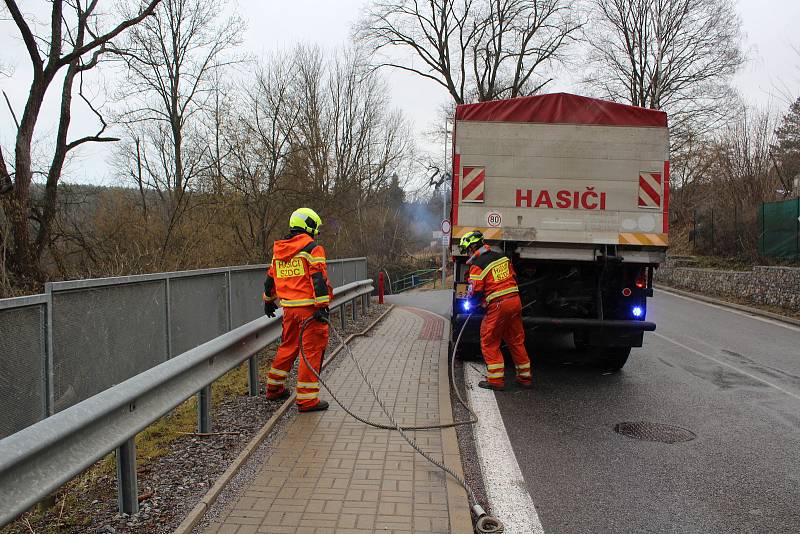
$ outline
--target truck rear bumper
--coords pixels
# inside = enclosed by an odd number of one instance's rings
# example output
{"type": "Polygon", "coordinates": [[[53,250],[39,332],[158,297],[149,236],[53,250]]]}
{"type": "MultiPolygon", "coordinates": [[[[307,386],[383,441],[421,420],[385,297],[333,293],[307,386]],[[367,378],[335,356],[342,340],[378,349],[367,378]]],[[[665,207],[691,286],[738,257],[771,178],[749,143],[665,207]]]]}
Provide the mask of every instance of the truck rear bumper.
{"type": "MultiPolygon", "coordinates": [[[[540,317],[523,317],[523,326],[527,332],[538,331],[537,337],[548,331],[554,332],[581,333],[581,338],[586,345],[598,347],[642,347],[644,331],[654,331],[656,327],[655,323],[635,320],[610,320],[540,317]]],[[[461,342],[468,343],[478,343],[480,339],[480,324],[483,316],[471,316],[469,327],[464,330],[461,342]]],[[[464,314],[457,314],[452,324],[453,330],[452,334],[453,338],[457,335],[468,316],[464,314]]]]}
{"type": "Polygon", "coordinates": [[[655,323],[646,321],[630,320],[610,320],[567,318],[531,317],[523,317],[523,324],[525,327],[536,326],[546,326],[558,328],[574,330],[583,329],[619,329],[645,331],[655,331],[656,327],[655,323]]]}
{"type": "MultiPolygon", "coordinates": [[[[621,329],[643,331],[655,331],[656,327],[655,323],[646,321],[630,320],[607,320],[572,318],[530,317],[523,317],[523,323],[524,327],[545,326],[561,329],[577,330],[584,329],[621,329]]],[[[464,314],[457,314],[455,318],[454,324],[462,325],[469,315],[464,314]]],[[[482,319],[482,316],[473,316],[470,322],[472,326],[477,326],[482,319]]]]}

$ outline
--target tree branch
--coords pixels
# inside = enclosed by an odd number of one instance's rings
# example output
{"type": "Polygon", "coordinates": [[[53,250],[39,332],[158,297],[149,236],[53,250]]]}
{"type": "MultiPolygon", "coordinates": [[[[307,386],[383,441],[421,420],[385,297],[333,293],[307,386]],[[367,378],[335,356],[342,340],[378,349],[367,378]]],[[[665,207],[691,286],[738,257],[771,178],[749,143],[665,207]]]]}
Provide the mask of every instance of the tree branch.
{"type": "MultiPolygon", "coordinates": [[[[112,30],[95,38],[84,45],[76,48],[68,54],[62,57],[58,62],[58,66],[64,66],[69,64],[77,58],[99,46],[104,44],[111,40],[125,30],[137,24],[153,13],[161,0],[152,0],[145,9],[137,16],[131,19],[126,20],[121,23],[112,30]]],[[[6,0],[7,2],[12,0],[6,0]]]]}
{"type": "Polygon", "coordinates": [[[5,0],[6,5],[11,14],[13,19],[21,34],[25,45],[32,62],[34,69],[35,75],[40,75],[43,68],[43,63],[34,35],[19,9],[15,0],[5,0]]]}
{"type": "Polygon", "coordinates": [[[20,125],[12,106],[8,97],[7,93],[3,89],[3,95],[7,104],[7,106],[13,119],[16,126],[17,130],[19,130],[20,125]]]}

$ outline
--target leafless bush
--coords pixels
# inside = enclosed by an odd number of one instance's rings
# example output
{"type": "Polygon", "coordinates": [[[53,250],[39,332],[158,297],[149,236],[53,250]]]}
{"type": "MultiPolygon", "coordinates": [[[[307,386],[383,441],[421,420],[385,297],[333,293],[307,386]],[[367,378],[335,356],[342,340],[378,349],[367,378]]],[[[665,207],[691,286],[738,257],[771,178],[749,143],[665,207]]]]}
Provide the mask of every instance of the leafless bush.
{"type": "Polygon", "coordinates": [[[770,112],[741,108],[736,115],[737,119],[731,122],[712,140],[701,144],[696,149],[692,164],[695,174],[688,174],[682,188],[677,190],[681,200],[681,209],[691,216],[684,221],[695,226],[695,243],[699,245],[699,252],[711,254],[756,256],[760,229],[758,214],[762,202],[776,200],[781,196],[781,185],[770,155],[770,145],[774,143],[775,117],[770,112]]]}

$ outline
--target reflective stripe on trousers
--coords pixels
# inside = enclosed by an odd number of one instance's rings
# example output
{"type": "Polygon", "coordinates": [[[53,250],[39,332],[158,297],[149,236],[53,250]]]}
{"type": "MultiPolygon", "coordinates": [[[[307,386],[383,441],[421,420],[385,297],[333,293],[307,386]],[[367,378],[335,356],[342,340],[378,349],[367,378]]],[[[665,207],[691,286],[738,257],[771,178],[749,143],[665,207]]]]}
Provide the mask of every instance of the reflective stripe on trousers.
{"type": "Polygon", "coordinates": [[[517,381],[524,383],[531,383],[530,361],[524,345],[525,339],[521,316],[521,301],[517,294],[513,296],[497,299],[487,305],[486,314],[481,324],[481,347],[483,356],[487,366],[487,379],[489,383],[499,386],[504,385],[504,360],[500,348],[501,342],[505,341],[508,347],[515,364],[517,372],[517,381]]]}
{"type": "MultiPolygon", "coordinates": [[[[283,308],[283,324],[282,341],[277,351],[268,375],[267,384],[268,395],[277,395],[283,390],[286,379],[295,361],[299,354],[300,330],[303,321],[312,316],[316,309],[312,306],[283,308]]],[[[306,358],[316,371],[320,371],[324,352],[328,341],[328,324],[313,320],[308,325],[303,335],[303,345],[306,358]]],[[[296,402],[299,406],[308,407],[316,405],[319,401],[319,382],[301,357],[298,367],[297,396],[296,402]]]]}

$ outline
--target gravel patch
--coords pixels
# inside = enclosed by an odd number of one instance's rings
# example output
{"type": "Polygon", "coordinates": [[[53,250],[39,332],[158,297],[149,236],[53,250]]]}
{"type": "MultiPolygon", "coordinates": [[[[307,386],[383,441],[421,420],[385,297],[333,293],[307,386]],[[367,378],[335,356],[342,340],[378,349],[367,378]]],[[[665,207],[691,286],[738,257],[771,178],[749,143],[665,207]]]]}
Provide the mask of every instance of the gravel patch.
{"type": "MultiPolygon", "coordinates": [[[[245,394],[229,396],[213,407],[212,435],[188,435],[177,438],[168,445],[168,452],[138,470],[140,512],[131,516],[118,513],[116,497],[116,474],[104,475],[89,482],[80,477],[69,483],[57,493],[54,506],[41,515],[29,513],[19,520],[1,529],[0,534],[61,533],[167,533],[173,531],[281,405],[283,401],[268,401],[262,396],[252,397],[245,394]],[[61,502],[71,503],[62,509],[61,502]]],[[[279,421],[275,428],[221,494],[217,503],[206,515],[206,520],[214,518],[240,489],[244,481],[251,480],[260,462],[285,429],[288,421],[297,414],[291,409],[279,421]]],[[[367,314],[354,323],[349,315],[342,337],[360,332],[386,310],[387,306],[373,303],[367,314]]],[[[260,378],[264,378],[275,351],[274,346],[260,354],[260,378]]],[[[339,318],[334,312],[331,323],[338,329],[342,329],[339,318]]],[[[341,353],[324,372],[330,373],[341,358],[341,353]]],[[[296,379],[296,365],[289,378],[292,388],[296,379]]],[[[328,352],[335,348],[335,336],[331,335],[328,352]]]]}
{"type": "MultiPolygon", "coordinates": [[[[461,425],[455,427],[462,460],[462,467],[466,481],[473,491],[477,499],[488,513],[493,513],[487,499],[484,483],[476,450],[473,425],[461,425]]],[[[464,378],[464,365],[470,365],[480,368],[482,362],[456,359],[454,368],[455,374],[455,381],[461,395],[467,401],[464,378]]],[[[459,402],[455,393],[451,388],[451,399],[454,419],[458,421],[470,419],[471,415],[459,402]]]]}

